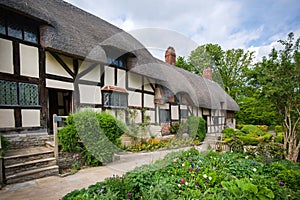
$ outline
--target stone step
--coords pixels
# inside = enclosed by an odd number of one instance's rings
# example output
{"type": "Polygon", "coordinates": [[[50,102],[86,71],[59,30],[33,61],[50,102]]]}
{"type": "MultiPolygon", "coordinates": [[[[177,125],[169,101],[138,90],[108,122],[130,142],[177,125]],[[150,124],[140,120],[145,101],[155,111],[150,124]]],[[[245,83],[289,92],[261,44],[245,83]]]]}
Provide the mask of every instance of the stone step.
{"type": "Polygon", "coordinates": [[[12,175],[6,176],[6,183],[9,184],[15,183],[19,183],[27,181],[44,177],[52,175],[57,175],[59,171],[59,167],[56,165],[52,165],[54,166],[51,166],[35,169],[18,173],[12,175]]]}
{"type": "Polygon", "coordinates": [[[19,173],[26,171],[29,171],[35,169],[47,167],[56,165],[56,159],[53,157],[49,157],[51,158],[45,158],[36,160],[32,160],[27,162],[14,164],[12,165],[5,165],[5,172],[6,176],[9,176],[14,174],[19,173]]]}
{"type": "Polygon", "coordinates": [[[47,148],[53,149],[55,145],[54,142],[55,141],[46,141],[45,144],[47,148]]]}
{"type": "Polygon", "coordinates": [[[44,159],[47,158],[54,157],[54,153],[53,149],[50,149],[46,147],[32,147],[28,148],[15,150],[10,150],[5,153],[4,160],[4,164],[7,166],[16,164],[21,163],[25,163],[34,160],[44,159]]]}

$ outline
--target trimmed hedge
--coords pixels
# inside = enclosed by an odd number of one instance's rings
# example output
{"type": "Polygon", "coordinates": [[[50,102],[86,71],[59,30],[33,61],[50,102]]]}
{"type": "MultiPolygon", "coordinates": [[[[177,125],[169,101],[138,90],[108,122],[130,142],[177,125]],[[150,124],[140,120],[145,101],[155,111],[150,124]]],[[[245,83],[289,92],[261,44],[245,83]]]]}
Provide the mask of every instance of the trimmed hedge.
{"type": "Polygon", "coordinates": [[[248,135],[253,137],[257,137],[265,135],[265,132],[264,132],[256,126],[254,125],[244,125],[242,129],[240,130],[242,131],[248,135]]]}

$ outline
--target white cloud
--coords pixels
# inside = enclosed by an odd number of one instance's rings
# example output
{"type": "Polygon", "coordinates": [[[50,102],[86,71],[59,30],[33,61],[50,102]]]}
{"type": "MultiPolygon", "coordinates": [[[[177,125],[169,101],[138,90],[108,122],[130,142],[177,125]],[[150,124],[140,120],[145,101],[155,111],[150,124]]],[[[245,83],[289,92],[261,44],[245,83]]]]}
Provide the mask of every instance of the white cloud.
{"type": "MultiPolygon", "coordinates": [[[[172,30],[179,33],[200,45],[211,43],[215,43],[220,45],[225,49],[237,48],[254,49],[257,51],[257,57],[260,58],[264,55],[269,53],[273,43],[279,39],[285,39],[288,33],[296,30],[300,31],[300,15],[299,13],[300,5],[297,0],[281,1],[265,1],[253,0],[249,1],[221,0],[208,1],[204,0],[192,0],[188,1],[176,0],[154,0],[150,1],[130,0],[125,1],[121,0],[103,0],[99,1],[93,0],[67,0],[77,6],[100,17],[101,18],[127,31],[132,32],[145,46],[156,50],[165,48],[168,46],[174,46],[174,35],[170,38],[166,35],[147,34],[149,38],[135,32],[138,30],[147,30],[144,28],[154,28],[172,30]]],[[[178,45],[182,49],[185,45],[178,45]]],[[[181,50],[175,49],[179,52],[181,50]]]]}

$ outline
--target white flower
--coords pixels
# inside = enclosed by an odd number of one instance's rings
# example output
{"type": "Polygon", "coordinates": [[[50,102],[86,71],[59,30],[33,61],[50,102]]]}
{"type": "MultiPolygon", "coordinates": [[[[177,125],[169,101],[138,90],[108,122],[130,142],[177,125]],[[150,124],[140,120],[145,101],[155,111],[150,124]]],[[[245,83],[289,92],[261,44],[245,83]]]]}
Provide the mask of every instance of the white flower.
{"type": "Polygon", "coordinates": [[[253,168],[253,171],[256,172],[258,170],[255,168],[253,168]]]}
{"type": "Polygon", "coordinates": [[[254,179],[250,178],[251,181],[254,179]]]}
{"type": "Polygon", "coordinates": [[[178,187],[181,187],[180,183],[179,185],[178,183],[178,187]]]}
{"type": "Polygon", "coordinates": [[[184,166],[184,163],[181,165],[184,166]]]}
{"type": "Polygon", "coordinates": [[[185,182],[185,185],[188,185],[188,182],[185,182]]]}
{"type": "Polygon", "coordinates": [[[207,175],[205,174],[202,176],[205,178],[207,178],[207,175]]]}
{"type": "Polygon", "coordinates": [[[245,159],[248,159],[249,157],[250,156],[246,156],[245,159]]]}
{"type": "Polygon", "coordinates": [[[212,177],[208,177],[209,180],[212,180],[212,177]]]}

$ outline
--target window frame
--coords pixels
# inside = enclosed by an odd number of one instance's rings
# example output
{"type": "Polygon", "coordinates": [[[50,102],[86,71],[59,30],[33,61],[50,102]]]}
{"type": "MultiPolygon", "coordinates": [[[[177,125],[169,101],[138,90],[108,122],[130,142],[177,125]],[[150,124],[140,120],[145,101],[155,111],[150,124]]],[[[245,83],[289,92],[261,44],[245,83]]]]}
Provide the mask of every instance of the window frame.
{"type": "Polygon", "coordinates": [[[0,36],[3,36],[28,43],[38,45],[40,44],[40,32],[39,28],[40,24],[37,22],[27,17],[11,12],[8,11],[0,8],[0,17],[3,21],[4,29],[4,33],[0,31],[0,36]],[[10,28],[9,24],[13,24],[14,25],[20,29],[20,35],[19,37],[9,33],[10,28]],[[27,33],[31,33],[36,36],[36,41],[31,40],[30,37],[28,40],[26,37],[27,33]]]}
{"type": "Polygon", "coordinates": [[[167,123],[171,122],[171,116],[170,115],[171,113],[169,109],[159,109],[159,122],[162,123],[167,123]],[[164,120],[162,120],[163,116],[162,118],[162,113],[165,112],[165,114],[164,114],[166,119],[164,120]]]}
{"type": "MultiPolygon", "coordinates": [[[[19,81],[3,80],[1,78],[0,83],[3,81],[6,82],[15,83],[16,87],[15,89],[14,87],[16,98],[16,103],[14,104],[2,104],[0,101],[0,106],[3,107],[41,107],[40,102],[39,93],[40,95],[39,86],[39,85],[35,83],[31,83],[19,81]],[[23,101],[29,101],[33,99],[31,97],[27,98],[26,95],[26,91],[28,91],[31,95],[32,93],[32,91],[27,89],[28,90],[24,89],[22,92],[20,88],[25,84],[27,84],[33,86],[36,93],[36,104],[29,104],[31,103],[25,104],[20,103],[23,101]],[[23,100],[20,99],[23,97],[23,100]],[[24,96],[25,93],[25,98],[24,96]]],[[[2,85],[0,85],[0,90],[1,92],[2,85]]],[[[5,94],[1,94],[1,96],[3,95],[5,94]]]]}
{"type": "Polygon", "coordinates": [[[127,109],[128,107],[128,93],[112,91],[102,91],[102,102],[103,108],[112,108],[127,109]],[[105,96],[108,96],[109,99],[105,99],[108,98],[105,96]],[[118,102],[117,105],[114,103],[118,102]],[[126,98],[124,99],[122,101],[122,98],[126,98]],[[108,102],[108,104],[105,103],[108,102]],[[125,104],[122,103],[126,102],[125,103],[125,104]]]}

